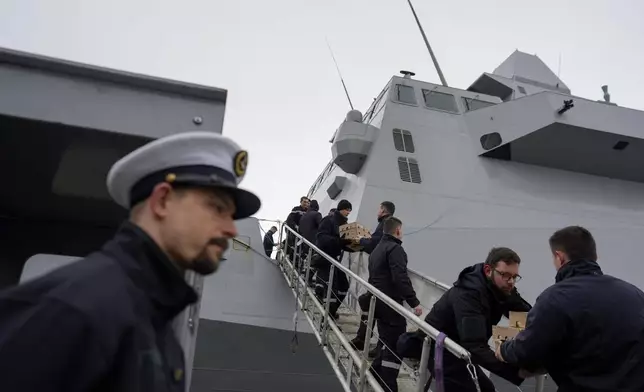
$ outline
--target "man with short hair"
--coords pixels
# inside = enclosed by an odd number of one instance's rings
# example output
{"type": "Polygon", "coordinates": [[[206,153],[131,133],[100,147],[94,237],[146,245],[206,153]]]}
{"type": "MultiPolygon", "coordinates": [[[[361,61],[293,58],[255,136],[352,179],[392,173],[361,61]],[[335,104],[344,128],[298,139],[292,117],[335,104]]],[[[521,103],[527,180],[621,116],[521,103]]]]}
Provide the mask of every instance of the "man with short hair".
{"type": "Polygon", "coordinates": [[[627,392],[644,391],[644,293],[632,284],[603,273],[597,262],[596,244],[591,233],[583,227],[571,226],[557,231],[550,238],[549,243],[557,273],[555,279],[556,283],[545,290],[539,297],[528,315],[526,328],[513,339],[503,343],[497,353],[499,359],[532,372],[545,368],[561,391],[620,391],[627,392]]]}
{"type": "MultiPolygon", "coordinates": [[[[316,240],[316,236],[322,219],[322,215],[319,211],[319,205],[317,200],[311,200],[308,209],[300,219],[299,232],[304,238],[314,244],[316,240]]],[[[301,249],[301,259],[304,260],[308,256],[309,246],[302,242],[301,249]]],[[[301,263],[300,268],[304,268],[304,263],[301,263]]]]}
{"type": "Polygon", "coordinates": [[[378,224],[375,230],[372,234],[370,238],[366,238],[360,239],[360,244],[363,248],[363,251],[369,254],[373,251],[383,236],[383,226],[384,220],[394,215],[395,210],[395,206],[393,202],[387,201],[383,201],[379,206],[377,214],[377,218],[378,224]]]}
{"type": "MultiPolygon", "coordinates": [[[[393,215],[395,211],[395,204],[389,201],[383,201],[379,206],[377,214],[378,225],[370,238],[366,238],[360,239],[360,244],[363,248],[363,251],[369,254],[373,251],[380,241],[383,236],[383,225],[385,220],[393,215]]],[[[361,309],[361,322],[356,336],[352,341],[353,345],[360,350],[363,348],[367,327],[368,313],[371,297],[371,292],[366,292],[358,297],[358,303],[361,309]]],[[[369,356],[371,357],[375,356],[382,347],[379,340],[376,348],[369,352],[369,356]]]]}
{"type": "Polygon", "coordinates": [[[266,255],[270,258],[272,253],[275,246],[274,238],[273,235],[277,232],[277,228],[276,226],[272,226],[265,234],[263,240],[263,245],[266,255]]]}
{"type": "MultiPolygon", "coordinates": [[[[300,220],[309,207],[310,201],[308,197],[302,196],[300,199],[300,205],[293,207],[287,218],[285,222],[288,227],[299,233],[299,228],[300,220]]],[[[287,234],[286,251],[287,256],[292,259],[294,254],[294,248],[296,244],[296,237],[291,232],[287,230],[287,234]]]]}
{"type": "Polygon", "coordinates": [[[172,320],[188,306],[196,302],[199,296],[185,281],[184,274],[188,269],[204,276],[215,272],[230,240],[237,235],[235,220],[248,217],[259,209],[260,201],[253,193],[237,188],[246,170],[249,155],[230,139],[211,132],[189,132],[158,139],[132,152],[114,164],[107,177],[107,190],[116,203],[130,211],[130,217],[103,248],[82,260],[57,269],[46,275],[2,292],[0,300],[0,390],[30,392],[133,391],[185,391],[184,354],[172,327],[172,320]]]}
{"type": "MultiPolygon", "coordinates": [[[[402,246],[402,221],[394,217],[390,217],[383,221],[383,237],[369,257],[369,283],[399,304],[406,302],[417,316],[421,316],[422,310],[407,272],[407,255],[402,246]]],[[[376,300],[375,313],[379,335],[379,339],[383,344],[372,364],[372,371],[376,373],[376,379],[386,391],[398,392],[397,379],[401,363],[396,350],[398,338],[406,331],[406,319],[381,301],[376,300]]]]}
{"type": "MultiPolygon", "coordinates": [[[[476,365],[476,371],[482,392],[495,392],[494,383],[483,372],[480,366],[516,385],[520,385],[525,379],[519,375],[520,367],[499,361],[488,343],[492,335],[492,326],[497,324],[503,316],[509,317],[509,311],[528,312],[531,307],[517,292],[515,285],[520,278],[519,269],[521,260],[513,250],[505,247],[497,247],[490,251],[485,262],[464,269],[454,284],[433,306],[425,321],[440,331],[470,352],[472,361],[476,365]]],[[[477,391],[466,368],[466,363],[445,349],[443,363],[445,392],[477,391]]],[[[425,391],[429,388],[428,382],[425,391]]]]}

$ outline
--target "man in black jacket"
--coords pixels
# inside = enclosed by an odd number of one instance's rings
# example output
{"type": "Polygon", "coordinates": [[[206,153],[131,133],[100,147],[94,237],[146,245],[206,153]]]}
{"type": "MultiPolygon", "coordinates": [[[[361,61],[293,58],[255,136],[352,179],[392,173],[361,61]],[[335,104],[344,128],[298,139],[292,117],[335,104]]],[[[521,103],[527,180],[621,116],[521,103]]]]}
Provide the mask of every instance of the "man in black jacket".
{"type": "MultiPolygon", "coordinates": [[[[419,316],[422,312],[419,301],[413,288],[407,272],[407,255],[402,246],[402,223],[398,218],[390,217],[383,222],[383,237],[371,254],[369,260],[369,278],[368,282],[401,305],[406,302],[412,307],[415,314],[419,316]]],[[[373,371],[377,374],[376,378],[385,390],[396,392],[398,389],[396,381],[401,363],[396,351],[397,340],[406,330],[406,319],[384,303],[378,300],[376,304],[375,313],[379,335],[379,339],[383,344],[372,364],[373,371]]]]}
{"type": "MultiPolygon", "coordinates": [[[[299,230],[300,233],[304,238],[313,243],[315,243],[318,230],[322,219],[322,215],[319,211],[319,205],[317,200],[311,200],[308,210],[304,214],[300,219],[299,230]]],[[[302,254],[305,255],[309,248],[305,243],[302,247],[302,254]]]]}
{"type": "MultiPolygon", "coordinates": [[[[299,228],[300,220],[309,207],[310,201],[307,196],[300,197],[300,205],[293,208],[287,217],[285,222],[288,227],[299,233],[299,228]]],[[[288,257],[292,259],[292,257],[294,254],[294,249],[296,242],[296,237],[287,231],[286,253],[288,257]]]]}
{"type": "Polygon", "coordinates": [[[90,391],[113,392],[182,392],[186,389],[184,354],[172,327],[172,320],[183,310],[198,299],[197,293],[184,280],[184,271],[192,270],[200,274],[209,274],[215,271],[230,239],[238,235],[234,220],[250,216],[259,209],[260,201],[256,196],[237,187],[246,169],[248,155],[232,141],[216,133],[189,132],[158,139],[133,152],[114,164],[107,177],[107,189],[116,203],[130,210],[130,218],[103,248],[81,260],[0,293],[0,390],[28,392],[83,392],[90,391]]]}
{"type": "Polygon", "coordinates": [[[275,244],[273,236],[277,230],[277,227],[273,226],[265,233],[265,235],[263,239],[263,245],[266,255],[270,258],[271,255],[275,246],[275,244]]]}
{"type": "Polygon", "coordinates": [[[373,251],[380,241],[383,236],[383,226],[384,220],[394,215],[395,210],[395,206],[393,202],[387,201],[383,201],[380,205],[378,210],[377,217],[378,224],[375,230],[372,234],[370,238],[364,238],[360,240],[360,244],[363,248],[363,251],[369,254],[373,251]]]}
{"type": "MultiPolygon", "coordinates": [[[[463,269],[454,285],[433,306],[425,321],[468,350],[472,356],[472,362],[476,365],[478,378],[482,392],[494,392],[495,388],[490,379],[481,371],[480,366],[516,385],[520,385],[524,381],[519,372],[519,367],[501,362],[496,357],[488,342],[492,335],[492,326],[497,324],[504,315],[508,317],[510,311],[528,312],[531,307],[517,292],[515,284],[520,278],[519,272],[520,258],[515,252],[508,248],[499,247],[491,250],[485,262],[463,269]]],[[[443,359],[445,392],[464,392],[476,390],[466,368],[466,363],[445,350],[443,359]]]]}
{"type": "MultiPolygon", "coordinates": [[[[319,249],[340,262],[343,251],[351,251],[345,247],[352,241],[340,238],[339,227],[347,223],[347,218],[353,208],[349,201],[343,199],[339,202],[336,210],[332,216],[328,216],[322,219],[316,237],[316,245],[319,249]]],[[[347,294],[349,283],[345,273],[336,268],[334,271],[334,278],[332,284],[332,293],[329,306],[329,311],[332,318],[337,318],[337,311],[347,294]]],[[[316,270],[315,281],[315,290],[316,294],[320,300],[325,300],[330,273],[331,263],[325,259],[320,257],[315,257],[311,266],[316,270]]]]}
{"type": "Polygon", "coordinates": [[[636,287],[626,282],[603,273],[597,262],[596,244],[590,232],[578,225],[559,230],[552,235],[549,241],[555,267],[557,271],[554,285],[545,290],[539,297],[528,315],[526,329],[518,334],[515,339],[504,342],[496,353],[498,358],[530,371],[547,370],[561,392],[580,391],[618,391],[627,392],[644,391],[644,293],[636,287]]]}
{"type": "MultiPolygon", "coordinates": [[[[363,251],[369,254],[373,251],[380,241],[383,236],[383,224],[385,220],[393,215],[395,211],[395,204],[389,201],[383,201],[379,207],[377,215],[378,224],[374,232],[372,233],[371,238],[366,239],[366,238],[360,240],[360,245],[363,247],[363,251]]],[[[367,292],[359,296],[358,301],[361,311],[361,322],[356,336],[352,341],[355,347],[362,351],[364,343],[367,327],[369,304],[370,306],[371,293],[367,292]]],[[[368,354],[372,357],[377,354],[381,347],[380,341],[378,341],[377,347],[368,354]]]]}

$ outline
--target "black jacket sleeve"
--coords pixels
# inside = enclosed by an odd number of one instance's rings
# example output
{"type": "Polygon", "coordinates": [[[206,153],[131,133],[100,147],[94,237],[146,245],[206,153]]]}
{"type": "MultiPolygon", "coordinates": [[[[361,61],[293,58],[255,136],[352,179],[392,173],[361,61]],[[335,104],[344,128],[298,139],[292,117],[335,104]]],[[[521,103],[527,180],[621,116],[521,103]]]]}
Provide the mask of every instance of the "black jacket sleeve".
{"type": "Polygon", "coordinates": [[[526,300],[521,297],[517,291],[515,291],[512,296],[508,300],[508,302],[506,307],[507,311],[503,313],[505,317],[509,318],[509,311],[518,312],[528,312],[533,308],[526,300]]]}
{"type": "Polygon", "coordinates": [[[542,294],[528,314],[526,328],[517,335],[514,339],[504,342],[501,347],[501,354],[506,362],[517,365],[528,370],[533,371],[545,367],[545,361],[559,346],[567,337],[570,332],[568,328],[568,315],[557,303],[553,295],[546,295],[542,294]]]}
{"type": "Polygon", "coordinates": [[[388,258],[389,266],[393,282],[397,290],[409,305],[413,308],[417,307],[420,303],[416,296],[416,294],[408,275],[407,266],[407,254],[401,246],[396,246],[391,252],[388,258]]]}
{"type": "Polygon", "coordinates": [[[383,237],[383,221],[381,221],[372,235],[371,238],[364,238],[360,240],[360,245],[363,247],[363,251],[369,254],[373,251],[383,237]]]}
{"type": "Polygon", "coordinates": [[[316,237],[316,244],[318,248],[326,253],[331,255],[340,254],[342,248],[342,244],[339,238],[335,232],[335,226],[331,216],[321,220],[316,237]]]}
{"type": "Polygon", "coordinates": [[[486,319],[482,307],[478,292],[471,290],[459,289],[455,287],[451,294],[454,295],[453,304],[454,315],[460,339],[460,344],[472,354],[472,359],[473,363],[481,366],[493,373],[511,382],[516,385],[520,385],[523,381],[523,378],[519,377],[519,367],[499,361],[488,344],[486,319]]]}
{"type": "Polygon", "coordinates": [[[36,303],[32,303],[3,298],[0,302],[0,376],[0,391],[11,391],[36,392],[42,391],[63,392],[78,392],[92,390],[107,373],[107,364],[112,360],[101,345],[102,337],[80,311],[58,300],[45,298],[36,303]]]}

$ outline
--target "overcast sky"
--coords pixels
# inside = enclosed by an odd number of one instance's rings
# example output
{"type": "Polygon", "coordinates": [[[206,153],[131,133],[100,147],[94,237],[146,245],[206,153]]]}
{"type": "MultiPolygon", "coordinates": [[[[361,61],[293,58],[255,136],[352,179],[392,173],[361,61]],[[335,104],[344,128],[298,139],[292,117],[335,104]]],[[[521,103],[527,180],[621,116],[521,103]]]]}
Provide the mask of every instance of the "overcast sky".
{"type": "MultiPolygon", "coordinates": [[[[284,219],[331,158],[330,139],[349,108],[325,41],[326,36],[332,45],[355,106],[363,112],[392,75],[402,69],[415,71],[419,80],[439,81],[405,0],[171,0],[0,0],[0,46],[108,67],[224,88],[229,92],[223,133],[250,151],[249,171],[242,185],[257,192],[264,202],[258,217],[284,219]]],[[[519,1],[465,0],[455,1],[414,0],[414,4],[450,86],[466,89],[482,72],[490,72],[516,49],[536,54],[557,73],[561,56],[560,77],[576,95],[593,99],[602,99],[600,86],[607,83],[614,103],[644,111],[644,22],[644,0],[561,0],[519,1]]]]}

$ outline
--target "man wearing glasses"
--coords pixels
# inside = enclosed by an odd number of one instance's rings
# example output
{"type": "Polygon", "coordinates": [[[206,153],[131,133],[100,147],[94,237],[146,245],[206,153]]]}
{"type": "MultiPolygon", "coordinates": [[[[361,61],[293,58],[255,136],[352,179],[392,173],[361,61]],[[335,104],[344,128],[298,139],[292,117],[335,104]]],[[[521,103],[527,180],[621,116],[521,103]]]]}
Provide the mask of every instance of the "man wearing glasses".
{"type": "MultiPolygon", "coordinates": [[[[500,247],[491,249],[485,262],[463,269],[454,285],[433,306],[425,321],[471,352],[473,364],[477,365],[477,373],[482,392],[494,392],[495,388],[491,380],[481,371],[480,366],[516,385],[520,385],[523,381],[518,366],[505,363],[497,359],[488,342],[492,335],[492,326],[497,324],[504,315],[508,317],[510,311],[527,312],[532,308],[517,292],[515,285],[521,278],[519,274],[520,258],[514,251],[508,248],[500,247]]],[[[459,392],[476,391],[466,368],[466,363],[452,355],[449,351],[445,350],[443,359],[444,387],[446,392],[459,392]]]]}

